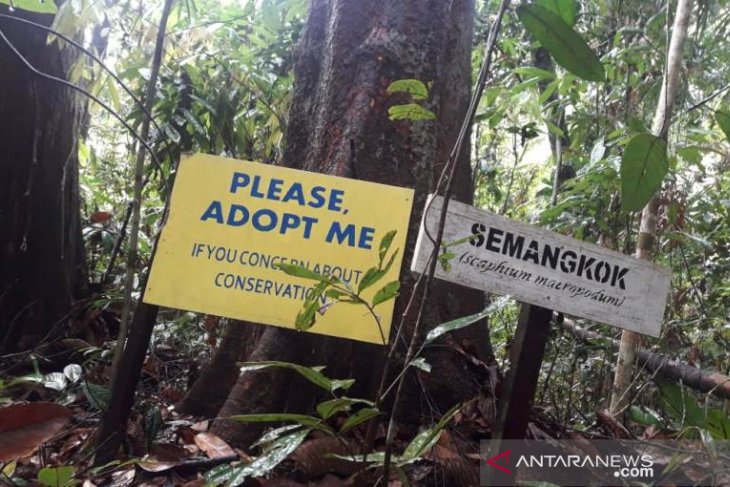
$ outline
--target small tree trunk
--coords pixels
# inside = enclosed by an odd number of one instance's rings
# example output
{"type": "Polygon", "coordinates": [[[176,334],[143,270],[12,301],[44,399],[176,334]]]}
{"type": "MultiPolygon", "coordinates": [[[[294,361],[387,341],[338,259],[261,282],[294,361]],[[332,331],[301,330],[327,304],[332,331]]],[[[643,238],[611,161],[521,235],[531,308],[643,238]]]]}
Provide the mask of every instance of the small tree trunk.
{"type": "MultiPolygon", "coordinates": [[[[673,108],[675,102],[679,75],[681,68],[683,48],[690,19],[692,0],[679,0],[677,7],[669,48],[664,79],[651,130],[666,141],[673,108]]],[[[625,329],[622,333],[613,385],[610,409],[614,416],[624,410],[630,402],[630,389],[637,352],[641,344],[640,334],[625,329]]],[[[658,197],[654,196],[644,208],[642,212],[640,228],[636,249],[636,257],[640,259],[651,260],[653,251],[659,205],[658,197]]]]}
{"type": "MultiPolygon", "coordinates": [[[[287,166],[318,172],[415,188],[416,195],[404,257],[404,269],[408,269],[426,195],[431,191],[455,141],[470,98],[470,59],[474,10],[474,0],[369,0],[311,0],[309,15],[297,55],[294,96],[288,126],[284,159],[287,166]],[[431,85],[427,107],[437,114],[437,122],[389,121],[388,107],[411,100],[385,94],[390,82],[413,77],[431,85]]],[[[354,377],[358,388],[349,394],[370,398],[379,384],[385,349],[374,345],[268,327],[248,360],[288,360],[307,365],[327,365],[327,373],[337,378],[354,377]]],[[[421,374],[420,381],[433,405],[443,408],[471,397],[487,382],[486,370],[472,364],[471,357],[487,363],[493,359],[487,328],[483,323],[458,331],[428,351],[427,359],[439,373],[421,374]]],[[[315,399],[286,372],[266,370],[242,374],[218,415],[307,409],[315,399]]],[[[483,293],[439,282],[429,303],[427,324],[432,325],[483,309],[483,293]]],[[[213,431],[235,444],[247,444],[257,437],[261,428],[219,421],[213,431]]],[[[471,203],[472,187],[467,146],[462,153],[454,185],[454,198],[471,203]]],[[[413,388],[404,409],[416,418],[420,415],[420,392],[413,388]]],[[[401,277],[401,296],[408,298],[416,277],[405,271],[401,277]]],[[[394,317],[396,324],[406,305],[404,298],[397,301],[394,317]]],[[[406,341],[411,333],[415,316],[408,316],[404,324],[406,341]]]]}
{"type": "MultiPolygon", "coordinates": [[[[28,70],[4,42],[0,41],[0,63],[4,85],[0,93],[0,233],[0,354],[32,348],[48,335],[61,334],[71,311],[73,301],[81,296],[86,283],[81,228],[77,149],[77,137],[84,106],[70,90],[52,81],[40,78],[28,70]]],[[[60,49],[56,43],[47,44],[47,33],[19,23],[0,19],[0,28],[19,52],[39,70],[64,79],[75,57],[72,49],[60,49]]],[[[10,12],[6,5],[0,5],[0,13],[16,16],[47,25],[52,23],[53,17],[16,10],[10,12]]]]}

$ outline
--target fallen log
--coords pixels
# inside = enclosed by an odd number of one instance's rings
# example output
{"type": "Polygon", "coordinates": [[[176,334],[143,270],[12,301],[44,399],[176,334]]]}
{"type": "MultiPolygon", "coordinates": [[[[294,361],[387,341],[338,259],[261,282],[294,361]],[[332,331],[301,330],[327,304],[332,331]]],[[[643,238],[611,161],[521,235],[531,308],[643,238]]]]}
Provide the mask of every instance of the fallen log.
{"type": "MultiPolygon", "coordinates": [[[[644,367],[662,377],[676,381],[680,381],[688,387],[705,393],[709,393],[721,398],[730,399],[730,376],[725,375],[718,372],[704,370],[673,359],[665,355],[641,349],[638,353],[637,359],[640,366],[644,367]]],[[[555,320],[564,329],[580,339],[587,341],[595,340],[610,341],[618,347],[619,341],[598,333],[582,328],[569,318],[555,320]]]]}

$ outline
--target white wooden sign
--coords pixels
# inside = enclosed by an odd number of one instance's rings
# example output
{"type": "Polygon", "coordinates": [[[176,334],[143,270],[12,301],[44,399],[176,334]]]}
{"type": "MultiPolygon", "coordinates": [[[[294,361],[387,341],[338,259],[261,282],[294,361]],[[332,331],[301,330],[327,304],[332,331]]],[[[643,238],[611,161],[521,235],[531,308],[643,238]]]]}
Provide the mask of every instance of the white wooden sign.
{"type": "MultiPolygon", "coordinates": [[[[449,259],[444,258],[448,270],[438,262],[435,277],[467,286],[499,294],[511,295],[517,300],[572,315],[657,337],[660,333],[665,306],[670,289],[671,271],[661,266],[533,226],[514,221],[453,200],[449,202],[441,252],[455,254],[449,259]]],[[[433,250],[433,244],[425,233],[425,227],[435,237],[443,201],[443,197],[437,196],[421,225],[411,270],[423,273],[433,250]]]]}

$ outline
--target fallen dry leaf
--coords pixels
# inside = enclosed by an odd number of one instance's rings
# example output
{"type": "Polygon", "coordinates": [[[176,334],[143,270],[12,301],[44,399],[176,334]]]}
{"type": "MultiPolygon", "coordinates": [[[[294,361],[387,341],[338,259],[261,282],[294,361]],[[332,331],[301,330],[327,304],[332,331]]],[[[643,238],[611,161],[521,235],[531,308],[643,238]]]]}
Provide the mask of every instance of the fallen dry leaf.
{"type": "Polygon", "coordinates": [[[40,445],[54,436],[60,431],[73,413],[69,409],[54,403],[39,402],[28,404],[16,404],[0,409],[0,461],[11,461],[31,455],[40,445]]]}
{"type": "Polygon", "coordinates": [[[223,440],[213,433],[207,432],[200,432],[194,438],[195,444],[211,459],[224,457],[235,456],[236,454],[234,450],[223,440]]]}

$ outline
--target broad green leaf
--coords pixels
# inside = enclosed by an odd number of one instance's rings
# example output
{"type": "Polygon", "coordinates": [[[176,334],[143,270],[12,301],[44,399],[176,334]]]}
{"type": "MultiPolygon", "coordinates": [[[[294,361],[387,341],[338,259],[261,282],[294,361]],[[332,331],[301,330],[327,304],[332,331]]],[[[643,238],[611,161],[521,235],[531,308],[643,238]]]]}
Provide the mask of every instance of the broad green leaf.
{"type": "Polygon", "coordinates": [[[347,379],[343,380],[331,379],[323,374],[320,367],[307,367],[292,363],[276,361],[264,361],[260,362],[248,362],[240,364],[240,372],[260,370],[272,367],[288,368],[295,371],[314,384],[328,391],[333,392],[339,389],[347,390],[355,383],[354,379],[347,379]]]}
{"type": "Polygon", "coordinates": [[[720,440],[730,440],[730,416],[721,409],[712,409],[708,411],[706,420],[707,428],[712,434],[715,439],[720,440]]]}
{"type": "Polygon", "coordinates": [[[52,372],[45,375],[43,381],[43,385],[47,388],[52,389],[58,391],[63,391],[66,387],[68,382],[67,378],[63,373],[59,372],[52,372]]]}
{"type": "Polygon", "coordinates": [[[394,298],[398,295],[398,293],[400,286],[400,281],[392,281],[376,292],[373,298],[372,303],[373,307],[384,302],[394,298]]]}
{"type": "Polygon", "coordinates": [[[642,209],[660,188],[668,169],[666,155],[666,146],[660,138],[648,133],[644,133],[634,136],[629,142],[622,157],[620,170],[621,180],[622,210],[627,211],[638,211],[642,209]]]}
{"type": "Polygon", "coordinates": [[[179,143],[181,139],[179,132],[168,123],[162,125],[162,127],[166,135],[169,139],[175,143],[179,143]]]}
{"type": "Polygon", "coordinates": [[[414,79],[402,79],[392,82],[387,89],[387,94],[392,94],[398,92],[406,92],[410,93],[413,100],[425,100],[428,96],[428,88],[421,81],[414,79]]]}
{"type": "Polygon", "coordinates": [[[301,414],[285,413],[266,413],[262,414],[255,414],[235,415],[227,417],[227,419],[241,423],[281,422],[293,422],[305,426],[329,431],[329,427],[323,424],[321,419],[316,417],[301,414]]]}
{"type": "Polygon", "coordinates": [[[497,311],[505,306],[507,302],[506,298],[500,298],[480,312],[475,314],[460,318],[438,325],[428,332],[425,343],[429,343],[448,332],[463,328],[472,324],[497,311]]]}
{"type": "Polygon", "coordinates": [[[302,429],[276,439],[265,453],[248,464],[238,463],[232,465],[228,464],[221,465],[211,470],[204,475],[206,481],[211,485],[221,485],[234,486],[241,485],[248,477],[262,477],[266,475],[285,459],[302,443],[312,429],[302,429]]]}
{"type": "Polygon", "coordinates": [[[118,91],[116,85],[116,81],[110,76],[108,76],[106,82],[106,86],[110,97],[112,102],[112,107],[118,112],[120,112],[122,108],[120,99],[118,91]]]}
{"type": "Polygon", "coordinates": [[[13,8],[41,14],[55,14],[59,11],[54,1],[55,0],[0,0],[0,4],[4,4],[12,7],[13,8]]]}
{"type": "Polygon", "coordinates": [[[381,240],[379,247],[379,258],[381,266],[384,258],[388,251],[397,232],[395,229],[386,233],[381,240]]]}
{"type": "Polygon", "coordinates": [[[80,365],[76,364],[68,364],[65,368],[63,372],[66,377],[71,383],[76,383],[81,378],[83,371],[80,365]]]}
{"type": "Polygon", "coordinates": [[[316,408],[317,412],[322,419],[327,419],[340,412],[349,411],[353,405],[363,404],[373,407],[374,403],[370,401],[362,399],[343,397],[334,399],[330,400],[318,404],[316,408]]]}
{"type": "Polygon", "coordinates": [[[536,0],[536,4],[558,15],[568,26],[572,27],[575,23],[578,12],[578,6],[575,0],[536,0]]]}
{"type": "Polygon", "coordinates": [[[269,431],[252,444],[251,447],[256,447],[261,445],[265,445],[272,442],[276,440],[286,433],[287,433],[302,426],[298,424],[290,424],[269,431]]]}
{"type": "Polygon", "coordinates": [[[430,373],[432,369],[431,365],[422,357],[418,357],[418,358],[412,360],[408,365],[430,373]]]}
{"type": "Polygon", "coordinates": [[[520,20],[526,28],[550,53],[558,64],[577,76],[590,81],[605,81],[605,71],[599,59],[580,36],[558,15],[537,4],[517,6],[517,14],[520,20]]]}
{"type": "Polygon", "coordinates": [[[458,404],[452,408],[441,418],[437,424],[432,427],[421,432],[409,443],[399,461],[408,461],[419,458],[431,448],[438,440],[443,430],[448,423],[459,411],[462,405],[458,404]]]}
{"type": "Polygon", "coordinates": [[[71,485],[75,471],[73,466],[61,466],[59,467],[46,467],[41,469],[38,473],[38,481],[43,485],[49,487],[63,487],[71,485]]]}
{"type": "Polygon", "coordinates": [[[728,141],[730,142],[730,112],[722,110],[715,111],[715,118],[718,124],[725,135],[728,141]]]}
{"type": "Polygon", "coordinates": [[[306,331],[314,325],[316,320],[316,313],[320,305],[314,292],[311,300],[306,301],[304,307],[297,314],[295,321],[295,329],[302,331],[306,331]]]}
{"type": "Polygon", "coordinates": [[[358,411],[347,419],[340,429],[339,433],[343,434],[349,431],[355,427],[379,415],[380,411],[374,408],[363,408],[358,411]]]}
{"type": "Polygon", "coordinates": [[[604,157],[606,150],[605,142],[603,137],[600,137],[595,143],[591,151],[590,158],[590,164],[592,165],[598,162],[604,157]]]}
{"type": "Polygon", "coordinates": [[[547,101],[553,94],[560,84],[559,80],[556,79],[550,82],[545,88],[541,94],[538,101],[540,105],[544,105],[547,101]]]}
{"type": "Polygon", "coordinates": [[[103,386],[86,382],[82,386],[82,391],[91,405],[96,409],[102,411],[107,410],[111,399],[111,393],[109,389],[103,386]]]}
{"type": "Polygon", "coordinates": [[[633,405],[630,408],[630,419],[635,422],[642,425],[661,425],[660,419],[652,412],[644,408],[633,405]]]}
{"type": "Polygon", "coordinates": [[[321,275],[310,270],[305,267],[293,264],[279,263],[275,267],[287,274],[292,276],[297,277],[324,282],[333,282],[329,277],[321,275]]]}
{"type": "Polygon", "coordinates": [[[325,292],[325,296],[329,298],[338,300],[344,297],[348,297],[348,294],[344,292],[337,289],[329,289],[325,292]]]}
{"type": "Polygon", "coordinates": [[[374,284],[378,281],[388,272],[384,269],[380,269],[373,267],[366,270],[358,285],[358,294],[363,292],[366,289],[374,284]]]}
{"type": "Polygon", "coordinates": [[[434,120],[436,117],[433,112],[415,103],[399,105],[391,106],[388,110],[389,119],[392,121],[399,120],[409,120],[413,121],[434,120]]]}
{"type": "Polygon", "coordinates": [[[704,412],[700,405],[696,401],[690,392],[673,382],[666,380],[658,379],[656,382],[660,390],[664,407],[667,413],[676,421],[685,426],[691,426],[704,429],[706,424],[704,412]]]}
{"type": "Polygon", "coordinates": [[[519,67],[512,70],[517,74],[518,74],[532,78],[545,79],[555,79],[556,77],[555,73],[535,67],[528,66],[526,67],[519,67]]]}

